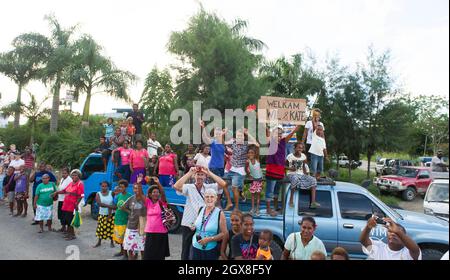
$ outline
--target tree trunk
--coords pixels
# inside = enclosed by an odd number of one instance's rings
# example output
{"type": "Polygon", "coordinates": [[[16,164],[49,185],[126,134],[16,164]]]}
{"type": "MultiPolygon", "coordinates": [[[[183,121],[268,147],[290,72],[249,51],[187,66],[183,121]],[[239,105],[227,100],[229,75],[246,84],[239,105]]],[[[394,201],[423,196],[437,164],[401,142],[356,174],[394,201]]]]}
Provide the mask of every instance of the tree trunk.
{"type": "Polygon", "coordinates": [[[14,121],[14,128],[18,128],[20,124],[20,107],[19,107],[21,103],[21,98],[22,86],[20,83],[18,86],[18,91],[16,103],[17,107],[15,112],[14,121]]]}
{"type": "Polygon", "coordinates": [[[91,91],[89,88],[88,90],[85,103],[84,106],[82,118],[82,121],[85,123],[89,123],[90,106],[91,98],[91,91]]]}
{"type": "Polygon", "coordinates": [[[31,148],[34,142],[34,137],[36,129],[36,120],[30,120],[31,122],[31,129],[30,142],[30,146],[31,148]]]}
{"type": "Polygon", "coordinates": [[[55,83],[53,87],[53,97],[51,115],[50,128],[50,132],[51,134],[55,134],[57,132],[58,124],[59,113],[60,97],[60,89],[61,85],[59,76],[58,76],[55,83]]]}
{"type": "Polygon", "coordinates": [[[367,179],[371,178],[370,177],[370,166],[372,154],[370,153],[367,154],[368,162],[367,175],[367,179]]]}

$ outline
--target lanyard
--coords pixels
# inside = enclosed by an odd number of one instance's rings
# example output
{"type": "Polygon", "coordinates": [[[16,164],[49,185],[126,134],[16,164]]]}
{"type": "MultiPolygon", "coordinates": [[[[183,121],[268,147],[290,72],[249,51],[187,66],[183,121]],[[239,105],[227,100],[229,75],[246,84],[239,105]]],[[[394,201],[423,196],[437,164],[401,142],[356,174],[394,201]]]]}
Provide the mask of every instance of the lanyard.
{"type": "Polygon", "coordinates": [[[206,230],[205,230],[208,223],[211,217],[215,210],[215,208],[212,210],[206,218],[205,220],[205,218],[206,206],[205,209],[203,213],[202,219],[202,223],[200,228],[201,232],[206,232],[206,230]]]}

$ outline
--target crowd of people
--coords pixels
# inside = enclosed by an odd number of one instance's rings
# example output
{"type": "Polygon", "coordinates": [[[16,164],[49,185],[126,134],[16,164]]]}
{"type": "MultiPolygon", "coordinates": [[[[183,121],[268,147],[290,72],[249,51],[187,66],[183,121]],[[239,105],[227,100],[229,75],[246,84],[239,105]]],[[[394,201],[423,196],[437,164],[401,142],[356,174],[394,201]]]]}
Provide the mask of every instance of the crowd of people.
{"type": "MultiPolygon", "coordinates": [[[[174,188],[178,194],[187,197],[181,224],[182,240],[181,260],[273,260],[271,245],[275,241],[272,231],[255,232],[253,217],[260,215],[261,194],[265,192],[266,210],[268,215],[277,216],[279,192],[286,176],[290,184],[291,191],[302,189],[311,190],[310,209],[321,207],[315,198],[317,181],[321,179],[324,161],[327,157],[324,129],[319,110],[314,111],[312,120],[306,123],[303,141],[296,141],[300,126],[288,125],[267,129],[267,141],[276,143],[274,151],[266,158],[266,171],[264,175],[259,154],[260,143],[245,129],[238,130],[234,138],[226,140],[228,131],[218,127],[209,133],[204,122],[200,121],[204,144],[197,148],[193,145],[188,145],[187,150],[179,159],[169,143],[163,147],[158,141],[156,133],[147,131],[148,139],[145,147],[142,133],[143,115],[135,103],[133,110],[118,127],[111,118],[104,124],[105,132],[100,138],[100,144],[95,151],[102,154],[105,172],[112,158],[114,173],[119,183],[113,190],[110,182],[104,181],[94,199],[99,207],[98,225],[95,234],[98,242],[92,247],[99,248],[104,240],[109,241],[111,246],[120,245],[120,251],[115,255],[126,259],[163,260],[170,255],[168,232],[171,226],[171,211],[165,195],[165,187],[174,188]],[[247,213],[241,213],[239,204],[245,201],[244,188],[247,179],[250,183],[248,189],[251,194],[251,210],[247,213]],[[233,210],[230,218],[231,228],[227,228],[224,210],[233,210]],[[149,185],[148,193],[143,193],[143,185],[149,185]],[[133,185],[132,194],[127,191],[129,184],[133,185]],[[227,200],[224,208],[220,203],[222,199],[227,200]]],[[[10,213],[15,217],[26,217],[28,209],[29,187],[32,182],[32,205],[34,213],[33,225],[39,225],[38,233],[44,233],[46,224],[48,231],[60,231],[68,241],[77,238],[74,221],[84,197],[84,187],[80,170],[63,168],[59,179],[54,175],[51,167],[41,161],[34,172],[36,156],[27,148],[22,156],[12,145],[1,167],[6,167],[6,173],[3,179],[3,195],[8,200],[10,213]],[[54,229],[52,224],[55,201],[57,204],[57,217],[61,225],[59,230],[54,229]]],[[[370,230],[376,226],[376,221],[371,217],[361,236],[361,243],[370,259],[421,259],[420,249],[406,234],[404,228],[387,218],[388,245],[368,238],[370,230]]],[[[313,217],[304,217],[299,223],[300,231],[290,234],[284,245],[281,260],[326,260],[327,252],[322,241],[314,235],[317,225],[313,217]]],[[[349,256],[344,248],[339,247],[334,249],[331,255],[331,260],[348,260],[349,256]]],[[[291,194],[288,207],[294,206],[291,194]]]]}

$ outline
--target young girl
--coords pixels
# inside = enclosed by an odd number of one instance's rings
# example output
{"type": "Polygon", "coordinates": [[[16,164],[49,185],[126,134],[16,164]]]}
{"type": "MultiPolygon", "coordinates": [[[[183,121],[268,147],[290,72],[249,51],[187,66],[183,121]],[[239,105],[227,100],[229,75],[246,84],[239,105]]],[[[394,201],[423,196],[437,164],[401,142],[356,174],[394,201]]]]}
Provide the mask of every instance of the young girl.
{"type": "Polygon", "coordinates": [[[134,136],[136,133],[136,129],[133,123],[133,118],[131,117],[130,116],[127,120],[127,135],[130,140],[130,141],[134,146],[134,136]]]}
{"type": "Polygon", "coordinates": [[[102,245],[101,244],[102,240],[110,240],[110,247],[114,248],[113,236],[114,228],[114,221],[113,210],[117,209],[114,203],[113,192],[110,190],[108,182],[105,181],[101,183],[101,191],[96,194],[96,201],[99,207],[98,225],[97,226],[96,235],[98,239],[97,244],[92,248],[96,248],[102,245]]]}
{"type": "Polygon", "coordinates": [[[252,195],[251,202],[252,200],[252,207],[250,213],[255,213],[256,217],[259,215],[260,197],[262,190],[262,178],[263,176],[259,160],[259,155],[256,148],[249,148],[248,154],[247,167],[246,165],[247,172],[250,176],[250,179],[253,180],[250,187],[250,192],[252,195]],[[256,198],[256,212],[255,209],[255,196],[256,198]]]}
{"type": "Polygon", "coordinates": [[[311,190],[311,203],[310,208],[314,209],[321,206],[316,201],[316,188],[317,182],[315,178],[311,176],[307,175],[308,174],[306,161],[307,159],[306,155],[303,153],[304,147],[303,143],[295,143],[295,152],[287,157],[288,174],[288,178],[291,184],[291,193],[289,201],[289,207],[294,207],[293,198],[294,191],[297,189],[311,190]]]}
{"type": "Polygon", "coordinates": [[[120,127],[121,131],[121,135],[125,137],[126,139],[127,137],[127,128],[128,124],[126,119],[124,120],[123,120],[120,127]]]}
{"type": "Polygon", "coordinates": [[[114,122],[113,118],[108,118],[107,121],[107,123],[103,124],[103,126],[105,129],[105,137],[107,142],[109,142],[109,139],[114,136],[114,132],[115,128],[114,126],[114,122]]]}

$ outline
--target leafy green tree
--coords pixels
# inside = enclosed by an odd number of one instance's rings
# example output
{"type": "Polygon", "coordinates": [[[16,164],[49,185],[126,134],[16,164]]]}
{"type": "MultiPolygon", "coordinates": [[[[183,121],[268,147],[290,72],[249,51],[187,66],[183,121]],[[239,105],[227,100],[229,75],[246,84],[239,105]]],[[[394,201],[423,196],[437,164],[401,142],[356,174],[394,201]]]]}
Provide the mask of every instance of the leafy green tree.
{"type": "Polygon", "coordinates": [[[140,107],[147,119],[147,129],[151,129],[159,131],[164,130],[169,126],[169,117],[177,101],[177,95],[175,94],[171,75],[167,69],[160,71],[155,67],[154,67],[146,78],[143,92],[140,101],[140,107]]]}
{"type": "Polygon", "coordinates": [[[66,79],[67,83],[75,88],[75,94],[86,93],[86,99],[83,111],[82,121],[87,122],[89,121],[90,104],[92,95],[100,93],[105,93],[116,98],[128,101],[130,100],[127,90],[129,84],[133,82],[137,79],[135,75],[129,72],[117,68],[113,63],[110,58],[106,57],[101,54],[102,48],[96,43],[92,37],[85,35],[74,43],[73,47],[74,51],[73,62],[68,68],[66,79]],[[99,91],[93,92],[94,89],[99,91]]]}
{"type": "Polygon", "coordinates": [[[18,129],[20,121],[20,106],[22,98],[22,89],[32,80],[39,79],[43,67],[43,63],[48,55],[50,48],[50,44],[45,36],[35,33],[28,33],[17,36],[12,42],[13,50],[0,54],[0,72],[11,79],[17,84],[18,90],[14,115],[14,127],[18,129]]]}
{"type": "Polygon", "coordinates": [[[30,100],[29,104],[19,103],[21,104],[14,103],[8,106],[3,107],[1,111],[4,116],[8,116],[13,115],[17,111],[17,106],[20,113],[25,116],[28,120],[27,124],[30,129],[30,146],[34,143],[36,133],[37,125],[38,120],[49,115],[50,114],[50,110],[46,108],[44,103],[50,98],[46,97],[41,100],[36,100],[35,96],[29,92],[28,93],[30,100]]]}
{"type": "Polygon", "coordinates": [[[169,51],[178,57],[179,63],[173,68],[178,72],[175,89],[180,102],[178,106],[189,109],[190,104],[195,100],[203,101],[204,108],[215,108],[222,111],[229,109],[244,108],[248,105],[256,103],[260,96],[265,94],[266,90],[261,80],[255,74],[263,57],[253,52],[260,50],[264,45],[261,41],[244,36],[244,29],[248,24],[244,21],[237,20],[234,25],[230,25],[213,13],[208,13],[202,9],[201,11],[191,18],[186,29],[182,31],[172,33],[168,44],[169,51]]]}
{"type": "Polygon", "coordinates": [[[77,27],[76,26],[72,26],[66,29],[64,29],[53,15],[49,15],[44,18],[49,22],[51,34],[49,39],[51,44],[51,49],[50,54],[46,62],[46,67],[44,68],[43,81],[51,85],[52,94],[53,95],[50,128],[50,133],[56,133],[58,126],[60,95],[61,86],[67,82],[64,79],[65,73],[72,64],[73,62],[74,48],[71,39],[77,27]]]}

